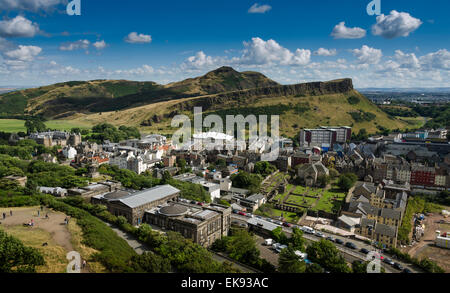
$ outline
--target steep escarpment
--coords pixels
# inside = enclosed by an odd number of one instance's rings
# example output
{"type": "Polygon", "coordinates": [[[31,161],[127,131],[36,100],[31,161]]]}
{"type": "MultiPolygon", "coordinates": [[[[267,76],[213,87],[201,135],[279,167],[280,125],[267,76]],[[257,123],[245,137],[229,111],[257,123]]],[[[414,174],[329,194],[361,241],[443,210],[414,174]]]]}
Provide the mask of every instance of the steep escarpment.
{"type": "Polygon", "coordinates": [[[204,110],[215,108],[219,108],[231,103],[238,104],[251,104],[259,99],[268,98],[286,97],[290,96],[299,98],[303,97],[333,94],[343,94],[348,93],[354,90],[352,80],[350,79],[342,79],[326,82],[316,82],[291,85],[282,85],[260,88],[255,88],[244,90],[223,93],[201,97],[197,99],[183,102],[173,106],[173,108],[183,111],[186,110],[191,110],[195,107],[203,107],[204,110]]]}

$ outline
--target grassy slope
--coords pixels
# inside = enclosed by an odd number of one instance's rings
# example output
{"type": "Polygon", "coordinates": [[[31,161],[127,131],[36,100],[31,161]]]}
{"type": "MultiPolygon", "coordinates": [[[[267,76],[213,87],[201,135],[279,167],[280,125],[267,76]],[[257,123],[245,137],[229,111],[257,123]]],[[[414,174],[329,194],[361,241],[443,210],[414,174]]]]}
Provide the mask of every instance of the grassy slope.
{"type": "MultiPolygon", "coordinates": [[[[400,128],[404,128],[408,126],[406,122],[396,119],[392,119],[357,91],[353,91],[348,94],[338,94],[297,98],[297,97],[262,98],[250,106],[252,107],[265,106],[281,104],[300,104],[309,103],[311,110],[301,115],[294,113],[294,111],[289,111],[281,116],[280,128],[282,133],[289,136],[294,136],[302,127],[314,127],[322,125],[346,125],[353,126],[355,132],[362,128],[364,128],[370,132],[377,132],[377,125],[391,129],[400,128]],[[348,113],[357,110],[374,113],[377,117],[374,121],[357,123],[352,118],[348,113]],[[351,105],[346,101],[349,95],[355,95],[359,97],[361,102],[355,105],[351,105]],[[294,124],[297,124],[298,128],[293,128],[294,124]]],[[[118,112],[105,112],[101,114],[79,114],[69,118],[71,123],[94,124],[106,121],[116,125],[128,125],[139,126],[142,121],[151,117],[156,114],[159,115],[170,113],[170,107],[188,100],[195,99],[202,99],[202,97],[183,99],[147,105],[118,112]]],[[[150,127],[141,127],[142,132],[152,132],[173,133],[176,129],[170,127],[171,119],[163,119],[163,121],[150,127]]],[[[232,103],[220,105],[222,108],[234,108],[238,106],[232,103]]],[[[193,114],[186,111],[185,114],[193,114]]]]}

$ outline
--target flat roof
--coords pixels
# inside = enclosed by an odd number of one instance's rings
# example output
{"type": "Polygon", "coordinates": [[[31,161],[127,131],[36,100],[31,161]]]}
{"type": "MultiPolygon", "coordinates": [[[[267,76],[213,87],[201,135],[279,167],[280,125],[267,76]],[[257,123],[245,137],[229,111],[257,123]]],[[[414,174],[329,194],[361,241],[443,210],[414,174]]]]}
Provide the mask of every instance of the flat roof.
{"type": "Polygon", "coordinates": [[[162,199],[166,197],[180,192],[180,190],[170,185],[161,185],[135,193],[125,197],[117,199],[116,201],[119,201],[127,206],[131,208],[135,208],[142,205],[155,201],[162,199]]]}

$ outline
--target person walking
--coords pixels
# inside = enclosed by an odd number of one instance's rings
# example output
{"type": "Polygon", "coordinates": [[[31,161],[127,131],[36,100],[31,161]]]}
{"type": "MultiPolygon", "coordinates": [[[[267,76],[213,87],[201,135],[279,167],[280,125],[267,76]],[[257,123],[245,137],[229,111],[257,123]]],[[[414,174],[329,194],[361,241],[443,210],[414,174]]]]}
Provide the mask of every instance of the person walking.
{"type": "Polygon", "coordinates": [[[38,210],[38,218],[40,215],[40,210],[38,210]]]}
{"type": "Polygon", "coordinates": [[[87,265],[86,260],[83,260],[82,264],[82,268],[85,269],[86,267],[86,263],[87,265]]]}
{"type": "Polygon", "coordinates": [[[10,215],[12,218],[13,213],[12,209],[11,211],[10,209],[10,215]]]}
{"type": "Polygon", "coordinates": [[[6,214],[7,213],[3,212],[3,220],[7,219],[6,218],[6,214]]]}

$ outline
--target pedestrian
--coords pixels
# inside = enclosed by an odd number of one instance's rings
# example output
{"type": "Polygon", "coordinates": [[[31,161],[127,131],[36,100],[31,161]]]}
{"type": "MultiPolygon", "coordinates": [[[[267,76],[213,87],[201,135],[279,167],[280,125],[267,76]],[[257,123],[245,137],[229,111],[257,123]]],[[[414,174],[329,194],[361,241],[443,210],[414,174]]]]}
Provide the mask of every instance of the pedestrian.
{"type": "Polygon", "coordinates": [[[3,220],[7,219],[6,218],[6,214],[7,213],[3,212],[3,220]]]}
{"type": "Polygon", "coordinates": [[[40,209],[41,207],[41,211],[43,211],[43,206],[41,205],[40,209]]]}
{"type": "Polygon", "coordinates": [[[48,219],[49,219],[48,213],[47,212],[45,218],[48,219]]]}
{"type": "Polygon", "coordinates": [[[87,265],[86,260],[83,260],[82,264],[82,268],[85,269],[86,267],[86,263],[87,265]]]}
{"type": "Polygon", "coordinates": [[[38,218],[40,215],[40,210],[38,210],[38,218]]]}
{"type": "Polygon", "coordinates": [[[11,211],[10,209],[10,215],[12,218],[13,213],[12,209],[11,211]]]}

